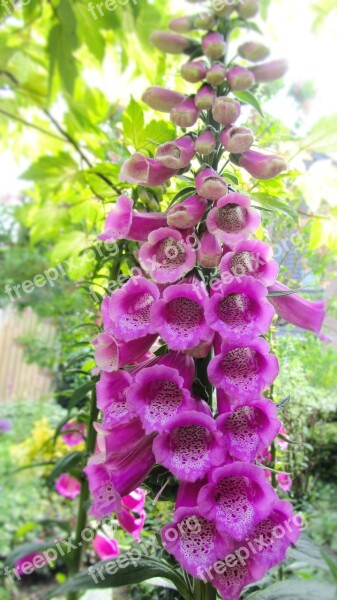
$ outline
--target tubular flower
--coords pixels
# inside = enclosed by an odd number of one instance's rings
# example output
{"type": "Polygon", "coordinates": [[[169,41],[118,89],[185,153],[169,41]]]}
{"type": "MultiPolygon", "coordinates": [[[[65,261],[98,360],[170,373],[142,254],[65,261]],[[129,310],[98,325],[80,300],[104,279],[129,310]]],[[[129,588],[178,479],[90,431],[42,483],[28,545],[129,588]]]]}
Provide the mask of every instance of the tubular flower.
{"type": "Polygon", "coordinates": [[[127,404],[126,397],[127,391],[132,382],[132,378],[129,372],[120,370],[112,373],[104,372],[96,386],[97,396],[97,407],[104,413],[103,427],[108,429],[116,424],[128,422],[130,419],[129,409],[127,404]]]}
{"type": "Polygon", "coordinates": [[[181,66],[180,71],[182,78],[191,83],[197,83],[201,81],[205,78],[207,71],[207,64],[203,61],[189,61],[181,66]]]}
{"type": "Polygon", "coordinates": [[[227,74],[227,81],[229,86],[232,90],[243,91],[250,89],[255,83],[255,78],[252,72],[249,70],[239,66],[236,66],[231,68],[227,74]]]}
{"type": "Polygon", "coordinates": [[[220,139],[224,149],[230,152],[237,153],[242,153],[248,150],[254,142],[254,138],[253,134],[251,130],[245,127],[235,126],[230,126],[225,128],[221,134],[220,139]]]}
{"type": "Polygon", "coordinates": [[[151,317],[152,327],[157,331],[167,344],[170,349],[180,351],[195,347],[204,341],[211,337],[211,331],[205,320],[204,311],[204,307],[208,300],[208,294],[202,285],[196,284],[183,283],[166,288],[163,294],[163,299],[158,301],[153,307],[151,311],[151,317]]]}
{"type": "Polygon", "coordinates": [[[209,200],[217,200],[227,192],[227,184],[223,178],[215,171],[209,167],[204,168],[202,167],[196,176],[195,181],[196,189],[198,194],[203,197],[209,200]]]}
{"type": "Polygon", "coordinates": [[[79,422],[72,420],[63,425],[61,432],[62,432],[62,439],[69,447],[75,446],[83,442],[86,434],[86,427],[84,423],[79,422]]]}
{"type": "Polygon", "coordinates": [[[195,265],[196,259],[195,252],[189,245],[184,242],[182,235],[179,231],[171,228],[161,228],[153,232],[148,237],[148,242],[143,244],[139,251],[139,259],[140,263],[145,270],[150,273],[153,279],[158,283],[170,283],[179,279],[188,273],[195,265]]]}
{"type": "Polygon", "coordinates": [[[236,122],[240,115],[241,111],[241,107],[238,101],[233,99],[226,96],[219,96],[216,100],[212,110],[213,117],[216,122],[225,125],[230,125],[236,122]]]}
{"type": "Polygon", "coordinates": [[[178,169],[174,169],[166,167],[158,160],[149,158],[137,152],[130,157],[122,166],[119,177],[121,181],[146,186],[158,186],[163,184],[171,177],[176,174],[178,169]]]}
{"type": "MultiPolygon", "coordinates": [[[[319,335],[321,331],[322,325],[326,315],[326,301],[320,301],[314,302],[306,299],[297,294],[289,294],[291,295],[270,296],[268,299],[274,307],[278,315],[290,323],[305,330],[311,331],[319,335]]],[[[285,292],[290,292],[288,287],[278,281],[268,288],[270,294],[275,294],[285,292]]]]}
{"type": "Polygon", "coordinates": [[[121,195],[117,201],[114,210],[110,212],[106,220],[104,233],[98,236],[100,240],[107,242],[114,242],[122,238],[137,241],[145,241],[150,233],[156,229],[167,226],[167,219],[165,213],[139,213],[133,209],[133,201],[127,195],[121,195]]]}
{"type": "Polygon", "coordinates": [[[210,211],[207,217],[207,225],[208,231],[216,236],[220,241],[224,241],[231,246],[246,239],[260,227],[260,217],[258,212],[254,209],[250,208],[250,201],[248,197],[238,193],[232,192],[220,198],[217,203],[215,208],[210,211]]]}
{"type": "Polygon", "coordinates": [[[183,201],[174,205],[168,210],[167,217],[168,226],[182,229],[189,229],[197,225],[202,218],[208,206],[208,201],[197,194],[196,194],[187,198],[183,201]]]}
{"type": "Polygon", "coordinates": [[[164,548],[171,554],[174,555],[177,560],[193,577],[200,577],[200,571],[204,571],[216,563],[219,558],[226,555],[230,549],[230,543],[218,531],[214,521],[209,521],[200,515],[200,511],[197,506],[191,508],[187,507],[179,508],[175,511],[173,523],[169,524],[162,529],[161,536],[164,548]]]}
{"type": "Polygon", "coordinates": [[[144,277],[132,277],[127,283],[113,293],[110,300],[110,316],[113,323],[113,331],[117,338],[125,342],[127,342],[138,339],[150,333],[154,333],[150,323],[150,311],[151,305],[159,299],[160,294],[156,285],[144,277]]]}
{"type": "Polygon", "coordinates": [[[62,473],[64,474],[60,475],[55,484],[55,488],[57,493],[68,499],[73,499],[77,497],[80,493],[81,489],[81,485],[79,481],[74,477],[73,477],[67,473],[62,473]]]}
{"type": "Polygon", "coordinates": [[[142,97],[143,102],[145,103],[153,109],[162,112],[170,112],[175,106],[179,104],[185,99],[185,95],[181,93],[164,88],[156,86],[152,86],[147,89],[144,93],[142,97]]]}
{"type": "Polygon", "coordinates": [[[201,513],[206,519],[215,520],[218,529],[221,533],[229,535],[236,540],[242,540],[251,533],[255,525],[268,517],[277,498],[276,493],[266,478],[262,469],[254,465],[238,462],[220,467],[213,471],[209,483],[200,490],[198,497],[198,505],[201,513]]]}
{"type": "Polygon", "coordinates": [[[200,242],[199,247],[197,250],[197,257],[199,264],[203,267],[208,269],[212,269],[218,267],[220,263],[222,257],[223,251],[220,243],[216,237],[212,234],[205,230],[201,235],[199,242],[200,242]]]}
{"type": "Polygon", "coordinates": [[[195,407],[195,402],[191,397],[190,392],[183,387],[185,381],[179,374],[179,370],[162,365],[155,365],[155,366],[143,369],[136,375],[134,382],[128,390],[127,401],[130,410],[139,415],[146,433],[158,432],[162,432],[170,418],[186,410],[193,410],[195,407]]]}
{"type": "Polygon", "coordinates": [[[215,150],[217,141],[216,134],[214,128],[209,127],[204,130],[200,132],[198,138],[195,143],[195,150],[201,154],[206,155],[211,154],[215,150]]]}
{"type": "Polygon", "coordinates": [[[250,343],[226,341],[222,342],[221,352],[212,359],[208,368],[208,376],[213,385],[217,387],[223,387],[228,393],[243,399],[247,399],[253,395],[258,395],[276,379],[279,369],[277,358],[273,355],[269,353],[269,345],[263,338],[254,340],[250,343]]]}
{"type": "Polygon", "coordinates": [[[235,408],[232,412],[223,414],[217,418],[217,422],[218,428],[223,435],[224,443],[228,453],[234,460],[249,462],[253,462],[258,454],[264,452],[272,442],[277,434],[280,426],[280,422],[277,418],[277,408],[274,403],[261,397],[261,398],[235,408]]]}
{"type": "Polygon", "coordinates": [[[192,42],[188,39],[176,33],[171,33],[160,31],[155,31],[151,34],[150,39],[154,46],[163,52],[173,54],[179,54],[185,51],[191,46],[192,42]]]}
{"type": "Polygon", "coordinates": [[[138,339],[124,343],[116,339],[111,333],[103,332],[96,337],[92,342],[95,346],[95,360],[97,367],[100,371],[112,372],[121,367],[132,364],[145,355],[157,338],[156,334],[152,335],[150,334],[138,339]]]}
{"type": "Polygon", "coordinates": [[[267,332],[271,324],[274,315],[274,311],[268,302],[267,297],[267,288],[252,277],[245,276],[239,282],[235,280],[227,285],[223,285],[218,292],[212,296],[205,309],[205,317],[207,322],[210,327],[219,333],[226,339],[236,340],[244,342],[248,342],[252,339],[267,332]]]}
{"type": "Polygon", "coordinates": [[[187,167],[195,154],[195,143],[193,138],[190,134],[174,141],[165,143],[158,148],[155,156],[157,161],[166,167],[172,169],[181,169],[187,167]]]}
{"type": "Polygon", "coordinates": [[[241,57],[253,62],[258,62],[265,59],[269,56],[270,52],[269,48],[267,48],[264,44],[257,42],[247,42],[238,47],[238,52],[241,57]]]}
{"type": "Polygon", "coordinates": [[[195,96],[190,96],[192,97],[187,98],[180,103],[176,105],[171,109],[170,113],[171,121],[176,125],[183,128],[187,127],[191,127],[196,124],[201,112],[199,108],[195,105],[195,96]]]}
{"type": "Polygon", "coordinates": [[[285,60],[281,59],[265,63],[259,64],[250,68],[250,70],[253,74],[257,83],[270,82],[282,78],[288,70],[288,64],[285,60]]]}
{"type": "Polygon", "coordinates": [[[213,85],[217,86],[221,85],[224,81],[228,71],[221,62],[217,62],[212,65],[212,66],[207,72],[206,78],[207,82],[213,85]]]}
{"type": "Polygon", "coordinates": [[[215,102],[216,98],[216,93],[211,86],[207,84],[203,84],[196,94],[195,99],[195,103],[198,108],[202,110],[207,110],[212,108],[215,102]]]}
{"type": "Polygon", "coordinates": [[[276,155],[268,155],[250,150],[246,150],[237,160],[239,165],[243,168],[253,177],[257,179],[264,180],[272,179],[287,169],[287,164],[284,159],[276,155]]]}
{"type": "Polygon", "coordinates": [[[270,287],[276,280],[279,269],[277,262],[272,257],[272,248],[264,243],[256,240],[253,240],[240,243],[234,246],[233,250],[225,254],[220,264],[220,270],[221,278],[224,283],[230,283],[234,278],[238,280],[247,275],[251,275],[265,285],[270,287]]]}
{"type": "Polygon", "coordinates": [[[258,0],[241,0],[238,4],[237,9],[238,12],[240,17],[244,19],[248,19],[252,18],[258,14],[259,10],[259,4],[258,0]]]}
{"type": "Polygon", "coordinates": [[[164,432],[156,437],[153,443],[153,449],[157,463],[166,467],[180,480],[193,482],[205,476],[211,467],[222,464],[225,458],[225,452],[221,445],[222,437],[213,418],[195,411],[186,411],[170,419],[167,424],[164,432]]]}
{"type": "Polygon", "coordinates": [[[101,533],[97,533],[95,538],[92,543],[94,550],[101,560],[109,560],[116,558],[120,554],[120,550],[117,541],[113,538],[108,538],[101,533]]]}
{"type": "Polygon", "coordinates": [[[215,32],[210,32],[203,38],[202,43],[202,48],[204,53],[208,58],[213,59],[218,59],[222,57],[226,49],[227,45],[222,34],[215,32]]]}

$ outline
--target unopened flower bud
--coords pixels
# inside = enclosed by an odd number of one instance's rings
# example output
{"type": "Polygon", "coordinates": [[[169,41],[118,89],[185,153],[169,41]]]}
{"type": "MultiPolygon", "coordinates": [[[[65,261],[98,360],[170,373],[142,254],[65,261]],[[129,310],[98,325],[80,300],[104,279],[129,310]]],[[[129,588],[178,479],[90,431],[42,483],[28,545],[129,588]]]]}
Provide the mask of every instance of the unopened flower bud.
{"type": "Polygon", "coordinates": [[[185,99],[185,95],[175,91],[172,91],[168,89],[156,86],[152,86],[147,89],[144,93],[142,97],[143,102],[145,103],[153,109],[162,112],[170,112],[172,108],[180,103],[185,99]]]}
{"type": "Polygon", "coordinates": [[[185,99],[184,101],[173,108],[170,115],[172,122],[176,125],[184,128],[187,127],[192,127],[197,121],[200,115],[200,110],[195,103],[194,96],[185,99]]]}
{"type": "Polygon", "coordinates": [[[188,229],[197,225],[202,218],[208,206],[208,201],[197,194],[189,197],[182,202],[176,204],[170,208],[167,214],[167,221],[169,226],[178,228],[179,229],[188,229]]]}
{"type": "Polygon", "coordinates": [[[224,149],[230,152],[235,153],[242,153],[246,151],[250,148],[254,141],[254,135],[250,129],[242,126],[230,126],[225,128],[221,134],[220,139],[224,149]]]}
{"type": "Polygon", "coordinates": [[[197,250],[197,259],[199,263],[202,267],[212,269],[218,267],[220,263],[222,256],[223,251],[220,243],[216,237],[208,231],[204,231],[201,235],[199,242],[200,242],[199,247],[197,250]]]}
{"type": "Polygon", "coordinates": [[[198,108],[202,110],[206,110],[211,109],[214,105],[216,97],[216,93],[209,84],[204,84],[198,91],[195,98],[195,103],[198,108]]]}
{"type": "Polygon", "coordinates": [[[213,85],[218,86],[222,84],[224,82],[226,75],[228,71],[222,63],[218,62],[217,61],[207,72],[206,79],[209,84],[213,85]]]}
{"type": "Polygon", "coordinates": [[[227,75],[227,79],[229,86],[232,90],[243,91],[247,90],[253,86],[255,82],[255,78],[251,71],[240,66],[235,66],[229,70],[227,75]]]}
{"type": "Polygon", "coordinates": [[[208,127],[208,128],[200,132],[199,136],[195,143],[195,150],[199,153],[203,155],[207,155],[214,151],[216,144],[217,140],[215,131],[212,127],[208,127]]]}
{"type": "Polygon", "coordinates": [[[212,111],[213,117],[216,122],[226,125],[230,125],[236,121],[240,115],[241,109],[240,103],[236,100],[233,99],[226,96],[221,96],[216,99],[215,104],[212,111]]]}
{"type": "Polygon", "coordinates": [[[196,28],[209,30],[210,29],[215,25],[216,21],[215,15],[211,12],[205,12],[195,16],[193,20],[195,29],[196,28]]]}
{"type": "Polygon", "coordinates": [[[236,6],[239,16],[244,19],[249,19],[254,17],[258,14],[259,10],[259,2],[256,0],[240,0],[237,7],[236,6]]]}
{"type": "Polygon", "coordinates": [[[175,54],[179,54],[184,52],[187,48],[191,46],[192,42],[188,39],[176,33],[171,33],[160,31],[155,31],[151,34],[150,39],[151,41],[156,48],[166,53],[175,54]]]}
{"type": "Polygon", "coordinates": [[[190,135],[186,135],[174,141],[168,142],[158,147],[156,153],[155,157],[160,163],[169,168],[180,170],[181,169],[187,167],[195,154],[195,145],[194,138],[190,135]]]}
{"type": "Polygon", "coordinates": [[[263,43],[253,42],[247,42],[242,45],[238,48],[238,52],[241,57],[247,60],[254,62],[258,62],[265,59],[269,56],[270,52],[269,48],[267,48],[263,43]]]}
{"type": "Polygon", "coordinates": [[[203,197],[214,201],[219,199],[219,198],[227,193],[227,183],[215,170],[210,167],[201,167],[201,168],[197,174],[195,180],[196,189],[198,194],[203,197]]]}
{"type": "Polygon", "coordinates": [[[224,54],[227,46],[223,35],[217,32],[210,32],[203,38],[202,43],[202,48],[205,55],[209,58],[213,59],[217,59],[221,58],[224,54]]]}
{"type": "Polygon", "coordinates": [[[279,59],[267,63],[263,63],[249,68],[253,74],[257,83],[260,83],[273,81],[283,77],[288,69],[288,63],[283,59],[279,59]]]}
{"type": "Polygon", "coordinates": [[[189,32],[192,28],[193,30],[193,19],[189,16],[183,16],[185,17],[176,18],[172,20],[169,24],[169,28],[175,32],[180,33],[184,33],[189,32]]]}
{"type": "Polygon", "coordinates": [[[219,17],[227,18],[233,11],[235,7],[235,3],[234,0],[229,1],[227,0],[212,0],[212,7],[213,9],[219,17]]]}
{"type": "Polygon", "coordinates": [[[207,73],[207,65],[202,61],[189,61],[181,66],[180,71],[183,79],[191,83],[196,83],[203,80],[207,73]]]}
{"type": "Polygon", "coordinates": [[[240,156],[231,155],[230,157],[232,161],[246,170],[253,178],[264,180],[272,179],[287,169],[287,164],[284,159],[276,155],[267,155],[250,150],[248,150],[240,156]]]}

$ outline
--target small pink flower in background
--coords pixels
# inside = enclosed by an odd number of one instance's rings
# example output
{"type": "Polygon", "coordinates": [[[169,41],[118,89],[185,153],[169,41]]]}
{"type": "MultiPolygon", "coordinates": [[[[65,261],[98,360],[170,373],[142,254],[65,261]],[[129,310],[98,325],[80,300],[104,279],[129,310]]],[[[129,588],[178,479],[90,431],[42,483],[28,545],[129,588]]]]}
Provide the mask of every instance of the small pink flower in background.
{"type": "Polygon", "coordinates": [[[8,433],[12,428],[12,422],[6,419],[0,419],[0,433],[8,433]]]}
{"type": "MultiPolygon", "coordinates": [[[[277,441],[281,449],[285,450],[287,449],[289,445],[288,442],[287,442],[283,440],[279,437],[277,437],[277,441]]],[[[279,435],[280,434],[286,437],[288,436],[288,434],[283,424],[282,423],[279,431],[279,435]]]]}
{"type": "Polygon", "coordinates": [[[277,479],[278,485],[284,492],[289,492],[292,487],[293,482],[292,481],[291,477],[287,474],[283,473],[281,473],[277,475],[277,479]]]}
{"type": "Polygon", "coordinates": [[[140,534],[144,526],[147,515],[145,511],[143,511],[137,516],[136,516],[123,507],[121,512],[117,514],[117,518],[120,524],[125,531],[132,535],[137,543],[140,543],[140,534]]]}
{"type": "MultiPolygon", "coordinates": [[[[17,560],[15,564],[15,568],[18,575],[20,576],[29,574],[37,568],[41,568],[47,565],[47,561],[43,554],[38,552],[31,552],[17,560]],[[24,563],[29,563],[30,573],[28,570],[28,564],[26,568],[24,563]],[[38,561],[36,560],[38,557],[38,561]]],[[[38,540],[35,542],[42,545],[42,541],[38,540]]]]}
{"type": "Polygon", "coordinates": [[[76,498],[80,494],[81,486],[80,482],[75,478],[71,476],[67,473],[63,473],[57,480],[55,484],[55,488],[58,493],[64,497],[71,500],[76,498]]]}
{"type": "Polygon", "coordinates": [[[85,438],[86,428],[84,423],[81,423],[74,420],[67,423],[62,427],[62,438],[65,443],[69,446],[75,446],[82,442],[85,438]]]}
{"type": "Polygon", "coordinates": [[[120,554],[120,550],[117,541],[113,538],[108,538],[102,534],[98,533],[92,543],[95,551],[101,560],[106,560],[116,558],[120,554]]]}

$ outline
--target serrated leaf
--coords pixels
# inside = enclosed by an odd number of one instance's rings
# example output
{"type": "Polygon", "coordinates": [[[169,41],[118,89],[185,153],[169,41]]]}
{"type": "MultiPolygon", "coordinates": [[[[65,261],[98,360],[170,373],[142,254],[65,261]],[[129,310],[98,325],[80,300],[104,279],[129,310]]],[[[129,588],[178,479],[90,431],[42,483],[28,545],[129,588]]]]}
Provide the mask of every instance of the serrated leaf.
{"type": "Polygon", "coordinates": [[[144,136],[144,141],[143,145],[141,149],[153,149],[154,146],[157,146],[172,140],[175,138],[176,132],[175,128],[173,124],[167,121],[161,120],[159,121],[153,120],[145,127],[144,136]]]}
{"type": "Polygon", "coordinates": [[[248,104],[254,107],[261,116],[263,119],[264,115],[260,104],[256,97],[251,92],[247,91],[233,91],[233,93],[240,101],[248,104]]]}
{"type": "Polygon", "coordinates": [[[140,104],[133,99],[135,98],[131,98],[129,105],[123,113],[122,121],[123,123],[123,133],[126,140],[129,143],[137,150],[142,148],[145,140],[144,117],[143,111],[140,104]]]}
{"type": "Polygon", "coordinates": [[[96,564],[91,575],[84,573],[79,574],[45,596],[44,600],[49,600],[55,597],[64,595],[70,592],[76,592],[91,589],[105,589],[122,587],[127,583],[128,585],[137,584],[158,577],[166,579],[173,582],[176,587],[186,600],[193,600],[192,594],[186,587],[186,585],[181,575],[165,562],[149,557],[145,556],[137,560],[131,558],[127,559],[127,554],[116,559],[107,561],[102,561],[96,564]],[[119,561],[123,560],[123,566],[119,567],[119,561]]]}
{"type": "Polygon", "coordinates": [[[322,558],[319,547],[308,537],[306,535],[302,534],[295,547],[290,547],[286,555],[290,558],[297,561],[303,562],[311,566],[322,569],[326,571],[329,570],[326,564],[322,558]]]}
{"type": "Polygon", "coordinates": [[[332,585],[318,582],[314,580],[304,581],[293,579],[288,579],[272,585],[264,590],[248,595],[247,600],[316,600],[319,598],[326,600],[334,600],[336,591],[335,587],[332,585]]]}
{"type": "Polygon", "coordinates": [[[79,451],[75,451],[70,453],[58,460],[48,478],[48,483],[49,485],[53,484],[56,479],[62,474],[70,471],[80,463],[83,457],[83,453],[79,451]]]}

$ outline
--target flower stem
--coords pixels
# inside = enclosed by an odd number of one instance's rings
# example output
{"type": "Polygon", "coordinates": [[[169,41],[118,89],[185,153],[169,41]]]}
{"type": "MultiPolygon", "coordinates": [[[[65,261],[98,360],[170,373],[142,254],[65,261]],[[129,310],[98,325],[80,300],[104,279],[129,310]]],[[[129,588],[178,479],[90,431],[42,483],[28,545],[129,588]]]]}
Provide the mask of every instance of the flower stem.
{"type": "MultiPolygon", "coordinates": [[[[89,498],[89,489],[87,477],[85,477],[82,484],[79,502],[76,530],[74,541],[74,545],[76,548],[73,553],[71,563],[69,569],[69,576],[73,576],[80,571],[83,545],[82,537],[82,533],[86,526],[87,520],[87,506],[89,498]]],[[[88,429],[86,443],[86,455],[90,456],[95,451],[96,437],[96,431],[94,428],[94,422],[96,421],[98,414],[98,410],[96,404],[96,391],[94,386],[91,396],[88,429]]],[[[70,592],[67,596],[67,600],[76,600],[77,596],[77,592],[70,592]]]]}
{"type": "Polygon", "coordinates": [[[216,589],[208,583],[204,583],[204,582],[198,579],[195,579],[194,586],[194,600],[216,600],[216,589]]]}

